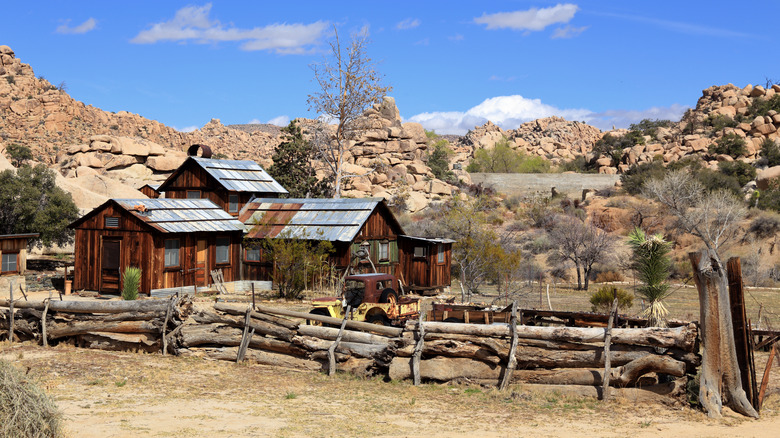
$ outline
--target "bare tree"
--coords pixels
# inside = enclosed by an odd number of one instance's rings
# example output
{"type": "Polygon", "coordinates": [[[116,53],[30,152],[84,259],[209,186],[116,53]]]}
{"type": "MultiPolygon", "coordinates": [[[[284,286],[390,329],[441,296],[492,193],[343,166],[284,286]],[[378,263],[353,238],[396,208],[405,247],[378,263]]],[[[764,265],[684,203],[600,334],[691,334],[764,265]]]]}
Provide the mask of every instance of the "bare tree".
{"type": "Polygon", "coordinates": [[[577,275],[577,290],[588,290],[590,274],[594,264],[605,260],[614,246],[614,241],[608,233],[597,227],[592,222],[585,224],[576,217],[564,215],[558,217],[555,224],[550,232],[550,237],[554,247],[553,260],[559,262],[570,261],[574,264],[577,275]]]}
{"type": "Polygon", "coordinates": [[[707,249],[702,254],[690,253],[701,306],[700,315],[702,346],[702,361],[699,397],[701,403],[711,417],[720,417],[723,402],[721,391],[725,394],[725,403],[735,411],[747,416],[757,418],[758,414],[749,401],[741,382],[741,372],[737,360],[727,273],[719,254],[724,244],[736,236],[739,222],[747,212],[742,201],[723,191],[709,193],[688,173],[683,170],[668,173],[664,178],[649,181],[645,187],[645,193],[662,203],[677,220],[677,227],[699,238],[707,249]]]}
{"type": "Polygon", "coordinates": [[[322,136],[323,130],[313,137],[321,159],[327,164],[334,176],[334,197],[339,199],[343,180],[357,175],[345,174],[343,167],[346,153],[350,148],[354,139],[368,128],[359,119],[365,110],[382,99],[392,88],[381,84],[383,77],[376,70],[374,61],[367,56],[368,35],[366,29],[352,36],[348,46],[342,46],[336,27],[334,26],[335,37],[330,43],[330,53],[322,62],[311,66],[321,91],[308,96],[309,109],[317,112],[327,122],[336,121],[335,134],[322,136]]]}

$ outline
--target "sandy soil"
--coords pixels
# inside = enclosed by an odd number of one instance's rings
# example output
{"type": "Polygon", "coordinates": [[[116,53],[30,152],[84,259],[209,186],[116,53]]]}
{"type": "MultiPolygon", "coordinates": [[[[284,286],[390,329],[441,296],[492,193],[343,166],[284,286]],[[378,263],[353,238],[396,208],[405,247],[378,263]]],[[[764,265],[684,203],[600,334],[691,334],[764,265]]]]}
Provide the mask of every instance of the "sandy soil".
{"type": "MultiPolygon", "coordinates": [[[[29,343],[17,344],[1,343],[0,357],[24,368],[45,387],[62,411],[68,435],[74,437],[156,437],[177,436],[230,437],[277,436],[281,437],[322,436],[454,437],[467,436],[505,437],[532,434],[537,437],[643,437],[672,436],[703,437],[777,437],[780,428],[780,367],[774,368],[761,420],[749,420],[727,411],[723,419],[714,420],[687,406],[641,405],[625,399],[604,403],[594,400],[569,397],[556,393],[539,393],[529,386],[516,385],[503,392],[477,386],[425,384],[417,388],[405,382],[384,382],[378,379],[359,379],[344,374],[330,378],[323,374],[248,364],[238,364],[159,355],[94,351],[63,345],[47,349],[29,343]]],[[[761,353],[756,357],[758,369],[763,370],[767,354],[761,353]]]]}

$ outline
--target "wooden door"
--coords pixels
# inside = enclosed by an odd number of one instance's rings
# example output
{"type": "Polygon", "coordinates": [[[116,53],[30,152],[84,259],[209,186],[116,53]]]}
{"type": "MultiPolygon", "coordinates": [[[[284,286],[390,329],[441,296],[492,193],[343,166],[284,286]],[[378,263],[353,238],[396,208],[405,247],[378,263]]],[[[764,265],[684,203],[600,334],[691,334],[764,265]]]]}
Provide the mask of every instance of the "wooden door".
{"type": "Polygon", "coordinates": [[[429,263],[427,257],[412,257],[411,260],[412,267],[411,272],[410,285],[414,286],[425,287],[429,286],[429,281],[428,281],[430,270],[429,263]]]}
{"type": "Polygon", "coordinates": [[[195,273],[194,284],[201,286],[206,286],[208,277],[207,270],[207,243],[205,239],[199,239],[197,242],[197,246],[195,266],[195,273]]]}
{"type": "Polygon", "coordinates": [[[121,249],[121,240],[117,239],[102,239],[100,279],[100,292],[111,293],[119,293],[121,280],[120,273],[121,249]]]}

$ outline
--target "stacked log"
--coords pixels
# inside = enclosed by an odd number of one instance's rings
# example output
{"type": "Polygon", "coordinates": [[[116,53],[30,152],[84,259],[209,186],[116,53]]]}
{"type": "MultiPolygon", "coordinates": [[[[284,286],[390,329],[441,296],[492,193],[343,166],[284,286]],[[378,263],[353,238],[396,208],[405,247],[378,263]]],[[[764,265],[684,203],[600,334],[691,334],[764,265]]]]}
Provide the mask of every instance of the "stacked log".
{"type": "MultiPolygon", "coordinates": [[[[327,371],[329,366],[328,351],[338,337],[340,329],[331,327],[310,325],[303,321],[309,318],[316,319],[321,323],[336,325],[343,321],[333,318],[259,306],[260,311],[247,311],[222,303],[216,303],[213,310],[202,310],[193,314],[188,322],[177,328],[173,334],[173,350],[177,355],[206,357],[220,360],[241,361],[241,344],[245,339],[246,328],[252,329],[252,334],[246,342],[246,350],[242,359],[257,363],[307,370],[327,371]],[[295,321],[280,315],[296,317],[295,321]]],[[[363,376],[371,376],[388,367],[397,349],[405,341],[400,336],[402,329],[386,327],[352,321],[348,321],[339,343],[335,348],[336,370],[363,376]]]]}
{"type": "MultiPolygon", "coordinates": [[[[517,326],[515,332],[518,340],[515,352],[516,368],[511,377],[511,382],[520,383],[582,385],[598,386],[603,383],[605,358],[604,351],[605,328],[598,328],[517,326]]],[[[423,358],[419,364],[421,379],[437,381],[465,380],[488,384],[498,384],[508,363],[511,338],[509,325],[487,325],[429,322],[424,322],[425,332],[422,350],[423,358]]],[[[697,340],[697,328],[693,323],[681,328],[612,329],[610,386],[621,387],[660,383],[655,376],[663,374],[679,377],[694,373],[700,362],[697,340]]],[[[413,344],[397,349],[397,355],[391,362],[388,372],[390,379],[409,379],[413,373],[411,357],[414,351],[413,344]]],[[[414,341],[416,322],[408,322],[402,337],[414,341]]]]}
{"type": "MultiPolygon", "coordinates": [[[[39,302],[17,301],[13,302],[13,331],[16,339],[23,341],[36,341],[45,345],[69,342],[82,347],[112,350],[144,351],[149,352],[160,351],[164,343],[163,335],[181,325],[191,312],[193,303],[187,298],[174,298],[170,300],[106,301],[53,301],[39,302]]],[[[0,300],[0,331],[5,332],[9,330],[12,319],[10,314],[11,304],[8,300],[0,300]]]]}

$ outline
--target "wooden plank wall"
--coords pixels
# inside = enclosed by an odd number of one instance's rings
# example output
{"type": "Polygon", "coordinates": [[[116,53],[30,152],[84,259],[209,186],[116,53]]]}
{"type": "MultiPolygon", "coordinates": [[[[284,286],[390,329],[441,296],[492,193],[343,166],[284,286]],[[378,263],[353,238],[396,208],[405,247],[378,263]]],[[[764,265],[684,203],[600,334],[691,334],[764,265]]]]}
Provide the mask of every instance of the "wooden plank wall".
{"type": "Polygon", "coordinates": [[[0,254],[9,252],[18,254],[18,260],[19,274],[24,274],[26,270],[27,250],[27,246],[28,238],[9,238],[5,239],[0,239],[0,254]]]}

